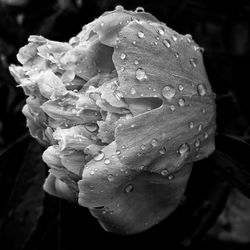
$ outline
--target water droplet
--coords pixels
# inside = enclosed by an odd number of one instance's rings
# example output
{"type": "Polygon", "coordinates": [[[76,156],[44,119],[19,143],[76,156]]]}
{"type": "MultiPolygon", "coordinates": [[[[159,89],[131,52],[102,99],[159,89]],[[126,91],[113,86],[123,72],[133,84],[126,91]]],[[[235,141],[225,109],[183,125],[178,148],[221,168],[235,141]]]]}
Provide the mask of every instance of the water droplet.
{"type": "Polygon", "coordinates": [[[141,31],[140,30],[137,34],[138,37],[140,38],[144,38],[145,36],[143,32],[141,31]]]}
{"type": "Polygon", "coordinates": [[[174,179],[174,175],[169,175],[168,178],[168,180],[170,180],[174,179]]]}
{"type": "Polygon", "coordinates": [[[189,122],[189,127],[191,130],[194,126],[194,123],[193,122],[189,122]]]}
{"type": "Polygon", "coordinates": [[[124,71],[124,69],[126,68],[122,67],[121,66],[120,71],[124,71]]]}
{"type": "Polygon", "coordinates": [[[170,48],[171,44],[171,43],[168,39],[164,39],[163,42],[164,45],[168,48],[170,48]]]}
{"type": "Polygon", "coordinates": [[[144,81],[142,80],[147,79],[147,76],[145,72],[142,68],[138,68],[135,73],[136,79],[140,81],[144,81]]]}
{"type": "Polygon", "coordinates": [[[107,178],[109,182],[112,182],[114,180],[114,176],[111,174],[109,174],[107,178]]]}
{"type": "Polygon", "coordinates": [[[160,28],[159,29],[157,32],[159,35],[164,35],[165,32],[163,28],[162,27],[160,28]]]}
{"type": "Polygon", "coordinates": [[[182,156],[186,155],[186,153],[188,153],[190,149],[189,145],[186,143],[185,143],[181,145],[178,150],[179,154],[182,156]]]}
{"type": "Polygon", "coordinates": [[[136,43],[136,41],[133,41],[132,44],[135,45],[136,43]]]}
{"type": "Polygon", "coordinates": [[[98,128],[97,124],[88,124],[86,125],[85,126],[86,130],[90,132],[95,132],[98,128]]]}
{"type": "Polygon", "coordinates": [[[206,131],[204,134],[204,139],[207,139],[208,137],[208,133],[206,131]]]}
{"type": "Polygon", "coordinates": [[[103,27],[104,25],[103,21],[102,23],[101,21],[100,26],[103,27]]]}
{"type": "Polygon", "coordinates": [[[110,164],[110,159],[106,158],[104,161],[104,162],[106,165],[110,164]]]}
{"type": "Polygon", "coordinates": [[[201,124],[199,124],[198,129],[198,131],[201,131],[203,129],[203,125],[201,124]]]}
{"type": "Polygon", "coordinates": [[[164,154],[166,153],[166,148],[163,147],[163,148],[159,150],[159,153],[163,155],[164,154]]]}
{"type": "Polygon", "coordinates": [[[141,170],[142,170],[146,167],[143,165],[138,168],[141,170]]]}
{"type": "Polygon", "coordinates": [[[204,85],[202,84],[198,84],[197,89],[198,93],[200,96],[204,96],[206,94],[206,90],[204,85]]]}
{"type": "Polygon", "coordinates": [[[179,91],[183,91],[184,88],[183,85],[178,85],[178,87],[179,91]]]}
{"type": "Polygon", "coordinates": [[[175,106],[174,105],[170,105],[170,110],[173,111],[175,110],[175,106]]]}
{"type": "Polygon", "coordinates": [[[130,127],[133,128],[135,127],[135,124],[131,124],[130,127]]]}
{"type": "Polygon", "coordinates": [[[204,107],[201,109],[202,114],[203,113],[207,112],[206,111],[204,107]]]}
{"type": "Polygon", "coordinates": [[[125,187],[125,192],[128,193],[132,192],[134,188],[133,185],[129,184],[125,187]]]}
{"type": "Polygon", "coordinates": [[[156,36],[156,40],[160,40],[159,36],[156,36]]]}
{"type": "Polygon", "coordinates": [[[132,89],[131,87],[130,92],[132,95],[136,94],[136,91],[133,87],[132,89]]]}
{"type": "Polygon", "coordinates": [[[175,34],[174,33],[171,37],[174,42],[178,41],[177,40],[177,35],[175,34]]]}
{"type": "Polygon", "coordinates": [[[143,143],[141,146],[142,151],[143,150],[147,149],[146,148],[146,147],[143,143]]]}
{"type": "Polygon", "coordinates": [[[100,161],[104,158],[105,154],[102,152],[99,153],[99,154],[94,157],[95,162],[96,161],[100,161]]]}
{"type": "Polygon", "coordinates": [[[157,139],[153,139],[151,142],[151,145],[154,147],[156,147],[158,143],[157,139]]]}
{"type": "Polygon", "coordinates": [[[123,11],[124,10],[123,6],[119,5],[118,4],[115,8],[116,11],[123,11]]]}
{"type": "Polygon", "coordinates": [[[191,43],[192,41],[192,36],[189,34],[187,34],[186,37],[188,43],[191,43]]]}
{"type": "Polygon", "coordinates": [[[185,100],[182,98],[180,98],[178,102],[179,106],[182,107],[185,105],[185,100]]]}
{"type": "Polygon", "coordinates": [[[200,141],[201,140],[197,139],[194,144],[196,146],[194,147],[199,147],[200,145],[200,141]]]}
{"type": "Polygon", "coordinates": [[[170,173],[169,172],[167,169],[163,169],[161,172],[161,175],[166,176],[170,173]]]}
{"type": "Polygon", "coordinates": [[[120,150],[116,150],[116,154],[119,155],[121,154],[121,151],[120,150]]]}
{"type": "Polygon", "coordinates": [[[120,57],[123,61],[126,57],[127,56],[123,53],[121,53],[120,57]]]}
{"type": "Polygon", "coordinates": [[[136,13],[140,12],[144,12],[144,8],[142,7],[137,7],[135,10],[136,13]]]}
{"type": "Polygon", "coordinates": [[[94,175],[95,173],[95,171],[91,170],[90,173],[90,175],[94,175]]]}
{"type": "Polygon", "coordinates": [[[179,58],[179,53],[177,52],[175,52],[174,55],[176,58],[179,58]]]}
{"type": "Polygon", "coordinates": [[[174,97],[176,92],[174,88],[170,85],[168,85],[164,87],[162,91],[162,95],[168,100],[170,100],[174,97]]]}
{"type": "Polygon", "coordinates": [[[190,61],[189,61],[192,67],[196,67],[197,66],[198,60],[195,58],[191,58],[190,61]]]}

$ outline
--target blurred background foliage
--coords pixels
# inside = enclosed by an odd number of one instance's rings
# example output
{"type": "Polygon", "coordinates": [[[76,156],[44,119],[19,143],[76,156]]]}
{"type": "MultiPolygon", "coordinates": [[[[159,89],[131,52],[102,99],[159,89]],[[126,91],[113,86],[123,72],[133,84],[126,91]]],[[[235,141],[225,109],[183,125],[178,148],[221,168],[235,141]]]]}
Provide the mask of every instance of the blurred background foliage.
{"type": "Polygon", "coordinates": [[[89,247],[115,248],[136,246],[148,249],[162,247],[176,249],[211,249],[249,249],[250,235],[250,201],[246,196],[250,196],[249,144],[250,138],[249,86],[250,82],[249,70],[250,50],[250,1],[168,0],[129,0],[125,1],[101,0],[0,0],[0,197],[1,201],[0,212],[0,249],[11,249],[38,250],[47,248],[65,250],[77,248],[82,249],[89,247]],[[48,195],[43,192],[42,187],[46,174],[46,165],[41,161],[42,147],[29,137],[25,119],[21,112],[26,97],[7,70],[11,63],[17,63],[16,56],[18,49],[27,43],[27,38],[33,34],[41,35],[53,40],[66,41],[80,31],[81,27],[108,10],[112,10],[117,5],[123,5],[125,9],[134,10],[139,5],[181,34],[191,34],[196,42],[205,49],[204,58],[206,68],[213,89],[216,94],[217,110],[217,152],[207,159],[196,163],[184,198],[178,209],[167,219],[148,231],[134,236],[119,236],[105,233],[86,209],[48,195]]]}

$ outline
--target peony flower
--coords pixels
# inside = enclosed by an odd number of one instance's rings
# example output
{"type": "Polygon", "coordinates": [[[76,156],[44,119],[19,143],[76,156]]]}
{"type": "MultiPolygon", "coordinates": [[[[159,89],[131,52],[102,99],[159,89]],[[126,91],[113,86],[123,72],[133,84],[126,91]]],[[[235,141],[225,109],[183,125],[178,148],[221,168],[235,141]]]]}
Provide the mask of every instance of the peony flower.
{"type": "Polygon", "coordinates": [[[119,6],[114,11],[106,12],[97,19],[83,27],[82,31],[67,43],[51,41],[40,36],[30,36],[28,45],[20,49],[17,57],[22,66],[10,65],[10,72],[28,96],[27,103],[23,109],[31,135],[47,148],[43,154],[43,159],[50,168],[49,174],[43,187],[48,193],[77,203],[83,207],[87,207],[98,220],[106,231],[123,234],[134,234],[148,229],[168,216],[175,210],[183,196],[194,162],[209,156],[214,151],[215,119],[215,107],[214,96],[203,64],[202,50],[193,40],[190,35],[180,35],[148,13],[139,11],[127,11],[119,6]]]}

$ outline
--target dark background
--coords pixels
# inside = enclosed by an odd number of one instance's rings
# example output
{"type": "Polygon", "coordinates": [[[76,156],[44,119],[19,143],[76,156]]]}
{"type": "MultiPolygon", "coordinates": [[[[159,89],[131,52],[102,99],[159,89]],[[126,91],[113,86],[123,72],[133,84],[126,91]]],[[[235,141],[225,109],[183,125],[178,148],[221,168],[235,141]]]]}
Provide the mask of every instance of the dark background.
{"type": "Polygon", "coordinates": [[[61,250],[76,249],[85,249],[90,247],[109,248],[128,248],[137,247],[149,249],[170,249],[249,249],[250,235],[250,206],[241,213],[246,217],[243,228],[238,233],[230,219],[222,224],[216,219],[226,206],[233,206],[227,202],[234,188],[240,188],[246,195],[250,194],[249,154],[250,132],[249,128],[250,112],[249,98],[250,72],[249,60],[250,46],[250,1],[168,0],[164,1],[152,0],[115,1],[111,0],[0,0],[0,231],[0,250],[10,249],[39,250],[48,248],[61,250]],[[8,72],[8,66],[12,63],[17,63],[16,56],[18,49],[27,43],[27,38],[32,34],[42,35],[52,40],[67,41],[81,30],[81,27],[108,10],[113,10],[117,4],[123,5],[125,9],[134,10],[139,5],[181,34],[191,34],[196,42],[205,49],[204,58],[206,69],[213,89],[216,94],[217,112],[217,131],[216,144],[218,151],[208,159],[196,163],[183,201],[174,214],[150,230],[134,236],[119,236],[107,233],[100,227],[96,219],[91,216],[87,209],[50,196],[43,192],[42,185],[47,174],[47,168],[41,159],[43,148],[30,137],[26,125],[25,116],[20,112],[26,100],[22,89],[16,87],[16,83],[8,72]],[[238,237],[230,238],[230,233],[236,230],[238,237]],[[220,237],[223,232],[229,237],[220,237]]]}

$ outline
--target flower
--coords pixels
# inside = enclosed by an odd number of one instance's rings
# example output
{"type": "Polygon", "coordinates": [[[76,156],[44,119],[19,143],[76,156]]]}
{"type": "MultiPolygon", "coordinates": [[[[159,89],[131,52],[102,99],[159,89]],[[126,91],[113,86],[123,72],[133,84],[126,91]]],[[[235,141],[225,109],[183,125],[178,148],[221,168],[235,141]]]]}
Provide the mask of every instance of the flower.
{"type": "Polygon", "coordinates": [[[20,49],[17,57],[22,66],[10,65],[10,72],[28,96],[27,103],[23,109],[31,135],[47,148],[43,154],[43,159],[51,169],[43,188],[50,194],[76,202],[89,209],[107,231],[123,234],[133,234],[146,230],[165,218],[175,210],[183,196],[194,162],[206,157],[214,151],[215,119],[215,108],[214,95],[208,80],[202,59],[202,50],[193,40],[190,35],[181,35],[171,29],[146,12],[128,11],[119,6],[114,11],[106,12],[97,19],[83,27],[82,31],[67,43],[51,41],[39,36],[30,36],[29,44],[20,49]]]}

